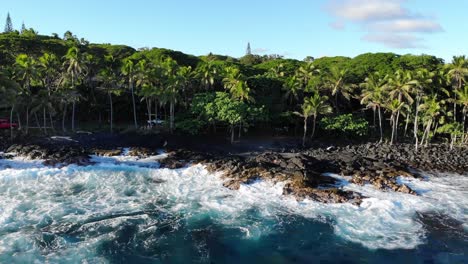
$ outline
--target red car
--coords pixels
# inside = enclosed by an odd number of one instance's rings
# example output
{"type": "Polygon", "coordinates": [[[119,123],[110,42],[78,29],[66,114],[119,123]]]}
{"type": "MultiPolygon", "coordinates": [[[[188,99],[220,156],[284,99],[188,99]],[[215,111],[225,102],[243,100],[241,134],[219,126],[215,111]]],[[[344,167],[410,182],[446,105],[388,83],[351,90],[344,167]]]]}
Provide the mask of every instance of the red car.
{"type": "Polygon", "coordinates": [[[15,123],[10,123],[9,119],[0,119],[0,129],[5,129],[16,128],[18,125],[15,123]]]}

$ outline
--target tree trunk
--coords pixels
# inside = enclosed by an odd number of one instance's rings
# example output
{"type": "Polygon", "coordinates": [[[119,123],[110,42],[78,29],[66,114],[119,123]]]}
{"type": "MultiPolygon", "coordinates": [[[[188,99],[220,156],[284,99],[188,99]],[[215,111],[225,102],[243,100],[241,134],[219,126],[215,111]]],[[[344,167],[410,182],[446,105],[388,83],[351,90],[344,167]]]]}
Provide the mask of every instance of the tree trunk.
{"type": "Polygon", "coordinates": [[[398,127],[399,121],[400,111],[398,111],[395,119],[395,134],[394,138],[395,142],[396,143],[398,139],[398,127]]]}
{"type": "Polygon", "coordinates": [[[158,126],[158,119],[159,121],[158,116],[158,104],[157,100],[154,101],[155,109],[155,116],[156,124],[154,125],[158,126]]]}
{"type": "Polygon", "coordinates": [[[44,118],[43,122],[44,132],[47,136],[47,126],[46,119],[47,121],[46,113],[46,109],[44,106],[43,111],[43,120],[44,118]]]}
{"type": "Polygon", "coordinates": [[[302,146],[305,147],[306,138],[307,130],[307,121],[308,117],[304,117],[304,131],[302,143],[302,146]]]}
{"type": "Polygon", "coordinates": [[[66,132],[65,123],[66,120],[67,106],[68,105],[64,104],[64,108],[62,118],[62,131],[65,132],[66,132]]]}
{"type": "MultiPolygon", "coordinates": [[[[15,105],[13,104],[10,111],[10,123],[13,123],[13,117],[14,109],[15,105]]],[[[13,126],[10,126],[10,140],[13,141],[13,126]]]]}
{"type": "Polygon", "coordinates": [[[413,131],[414,129],[415,148],[416,152],[418,149],[419,145],[418,130],[419,126],[418,122],[419,122],[418,118],[419,112],[420,96],[418,94],[416,101],[416,110],[415,115],[414,126],[413,131]]]}
{"type": "Polygon", "coordinates": [[[38,128],[38,129],[42,129],[42,128],[39,121],[37,114],[37,112],[34,112],[34,116],[36,123],[36,124],[38,128]]]}
{"type": "Polygon", "coordinates": [[[29,106],[27,106],[26,109],[26,127],[25,131],[27,135],[29,132],[29,106]]]}
{"type": "Polygon", "coordinates": [[[76,105],[76,101],[74,100],[72,104],[72,121],[71,125],[72,127],[72,131],[75,132],[75,113],[76,105]]]}
{"type": "Polygon", "coordinates": [[[312,132],[311,139],[313,139],[315,134],[316,122],[316,117],[318,116],[314,115],[313,118],[313,123],[312,132]]]}
{"type": "Polygon", "coordinates": [[[408,112],[406,119],[404,133],[404,137],[408,136],[407,135],[407,132],[409,124],[409,118],[410,120],[409,115],[409,114],[408,112]]]}
{"type": "Polygon", "coordinates": [[[231,144],[235,143],[234,142],[234,125],[231,125],[231,144]]]}
{"type": "Polygon", "coordinates": [[[108,92],[109,101],[110,107],[110,131],[112,135],[113,132],[113,105],[112,96],[110,92],[108,92]]]}
{"type": "Polygon", "coordinates": [[[379,105],[378,110],[379,123],[380,133],[380,142],[384,141],[383,140],[383,132],[382,123],[381,110],[379,105]]]}
{"type": "Polygon", "coordinates": [[[173,133],[174,125],[174,102],[171,98],[170,105],[170,132],[173,133]]]}
{"type": "Polygon", "coordinates": [[[372,108],[373,112],[373,125],[375,131],[376,128],[376,108],[374,107],[372,108]]]}
{"type": "Polygon", "coordinates": [[[390,121],[392,129],[391,138],[390,144],[393,145],[394,140],[395,126],[395,113],[392,113],[390,121]]]}
{"type": "Polygon", "coordinates": [[[136,108],[135,96],[134,92],[133,81],[134,80],[130,79],[129,84],[131,90],[132,96],[133,112],[134,119],[134,123],[135,129],[138,129],[137,117],[136,110],[136,108]]]}
{"type": "Polygon", "coordinates": [[[148,121],[147,125],[150,127],[152,127],[153,123],[152,124],[151,109],[151,100],[146,98],[145,100],[146,102],[147,109],[148,121]]]}
{"type": "Polygon", "coordinates": [[[22,126],[21,117],[19,113],[17,111],[17,113],[16,116],[17,114],[18,126],[19,130],[22,130],[22,126]]]}
{"type": "Polygon", "coordinates": [[[239,123],[239,127],[238,138],[240,139],[241,138],[242,124],[242,119],[239,123]]]}
{"type": "Polygon", "coordinates": [[[52,131],[55,132],[54,122],[51,111],[49,109],[49,118],[52,131]]]}

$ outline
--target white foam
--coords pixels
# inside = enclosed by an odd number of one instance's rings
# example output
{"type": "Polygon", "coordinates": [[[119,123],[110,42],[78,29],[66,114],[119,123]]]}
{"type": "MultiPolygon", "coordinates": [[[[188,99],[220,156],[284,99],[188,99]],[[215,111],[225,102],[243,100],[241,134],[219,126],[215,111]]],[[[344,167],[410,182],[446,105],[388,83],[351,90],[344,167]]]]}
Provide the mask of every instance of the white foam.
{"type": "MultiPolygon", "coordinates": [[[[324,204],[307,200],[299,202],[292,197],[282,195],[283,183],[274,184],[260,180],[249,185],[242,185],[238,191],[230,190],[222,186],[223,182],[219,174],[211,174],[201,165],[175,170],[149,168],[140,164],[156,164],[158,157],[149,161],[127,156],[109,157],[92,157],[98,164],[86,167],[68,166],[61,168],[44,167],[36,161],[24,160],[0,160],[0,236],[0,254],[22,246],[28,252],[35,252],[34,246],[26,238],[33,235],[27,231],[41,223],[85,223],[89,220],[97,217],[145,210],[148,204],[156,206],[161,210],[183,217],[188,222],[208,216],[219,223],[239,230],[246,239],[254,239],[277,231],[271,223],[277,221],[281,215],[296,215],[328,222],[338,236],[373,249],[415,248],[425,241],[425,229],[415,218],[416,212],[438,211],[466,223],[468,206],[468,178],[463,176],[430,177],[426,180],[400,178],[401,181],[420,192],[420,196],[375,190],[372,186],[358,186],[344,181],[341,185],[346,190],[357,191],[368,197],[360,206],[345,204],[324,204]],[[250,217],[253,212],[260,217],[250,217]],[[12,167],[6,169],[5,164],[12,167]]],[[[93,249],[101,235],[88,237],[87,242],[75,246],[79,252],[93,249]]],[[[125,217],[108,219],[98,224],[118,225],[125,217]]],[[[80,228],[96,228],[92,223],[80,228]]]]}

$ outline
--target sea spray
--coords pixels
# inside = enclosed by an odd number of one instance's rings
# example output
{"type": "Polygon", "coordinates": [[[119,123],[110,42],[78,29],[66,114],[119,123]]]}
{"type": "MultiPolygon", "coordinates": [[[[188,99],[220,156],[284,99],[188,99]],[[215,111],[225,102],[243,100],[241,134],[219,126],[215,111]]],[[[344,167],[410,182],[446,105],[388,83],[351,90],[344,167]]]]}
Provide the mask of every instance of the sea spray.
{"type": "Polygon", "coordinates": [[[427,229],[416,219],[417,212],[431,212],[435,211],[466,223],[468,206],[467,193],[468,181],[466,177],[457,175],[430,176],[426,179],[399,179],[419,192],[419,196],[377,190],[370,185],[360,186],[346,182],[346,178],[330,175],[342,179],[342,188],[359,192],[367,197],[360,206],[348,204],[324,204],[308,200],[298,201],[293,197],[281,195],[284,184],[258,181],[240,187],[237,191],[224,188],[220,173],[211,174],[201,164],[177,170],[159,169],[157,161],[161,156],[142,159],[126,156],[108,158],[94,157],[95,165],[83,167],[72,165],[60,168],[42,166],[40,162],[18,158],[0,161],[0,263],[34,259],[57,262],[62,259],[72,262],[83,258],[97,262],[107,260],[101,256],[115,253],[143,251],[145,256],[152,256],[161,259],[172,250],[167,245],[174,245],[188,239],[186,234],[192,234],[193,245],[184,248],[184,254],[198,254],[203,260],[210,257],[209,242],[204,238],[199,241],[198,232],[204,235],[242,241],[246,246],[269,237],[283,236],[294,225],[302,223],[305,233],[319,226],[323,229],[328,225],[338,239],[355,243],[369,249],[414,249],[427,242],[427,229]]]}

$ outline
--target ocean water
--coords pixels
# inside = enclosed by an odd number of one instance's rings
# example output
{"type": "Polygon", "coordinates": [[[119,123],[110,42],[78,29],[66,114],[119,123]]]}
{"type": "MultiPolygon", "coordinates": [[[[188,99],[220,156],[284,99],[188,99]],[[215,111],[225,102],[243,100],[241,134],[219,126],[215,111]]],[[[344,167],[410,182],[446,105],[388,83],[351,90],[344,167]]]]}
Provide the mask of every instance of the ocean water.
{"type": "Polygon", "coordinates": [[[298,201],[292,197],[281,195],[283,184],[258,181],[234,191],[223,187],[223,181],[219,174],[211,174],[200,164],[177,170],[159,169],[158,162],[165,154],[143,159],[128,156],[124,154],[117,157],[93,157],[96,165],[81,167],[72,165],[61,168],[43,166],[40,160],[29,160],[18,157],[12,160],[0,160],[0,263],[468,263],[468,177],[459,175],[429,175],[424,179],[398,179],[419,192],[419,196],[379,191],[370,186],[358,186],[347,182],[348,178],[331,175],[340,179],[342,188],[359,192],[367,197],[360,206],[345,204],[323,204],[308,200],[298,201]]]}

